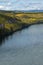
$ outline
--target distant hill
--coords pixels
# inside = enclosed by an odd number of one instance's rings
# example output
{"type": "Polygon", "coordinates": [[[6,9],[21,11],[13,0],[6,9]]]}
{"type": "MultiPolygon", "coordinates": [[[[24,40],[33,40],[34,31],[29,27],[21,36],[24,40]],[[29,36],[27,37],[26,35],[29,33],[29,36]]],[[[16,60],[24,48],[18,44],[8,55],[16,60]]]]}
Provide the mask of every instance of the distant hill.
{"type": "Polygon", "coordinates": [[[43,10],[15,10],[16,14],[18,12],[25,12],[23,13],[32,12],[43,12],[43,10]]]}
{"type": "Polygon", "coordinates": [[[32,13],[37,12],[43,12],[43,10],[14,10],[10,11],[12,10],[8,11],[4,10],[0,10],[0,12],[7,12],[12,13],[10,12],[15,13],[19,13],[23,12],[21,13],[25,12],[23,13],[34,12],[32,13]]]}

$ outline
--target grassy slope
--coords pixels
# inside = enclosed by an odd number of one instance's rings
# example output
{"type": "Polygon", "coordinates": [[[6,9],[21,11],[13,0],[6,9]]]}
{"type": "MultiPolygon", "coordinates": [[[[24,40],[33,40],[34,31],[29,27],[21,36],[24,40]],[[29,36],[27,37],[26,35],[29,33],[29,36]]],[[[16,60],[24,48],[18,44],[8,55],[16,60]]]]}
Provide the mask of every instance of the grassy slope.
{"type": "Polygon", "coordinates": [[[4,26],[0,27],[0,32],[2,32],[2,34],[4,29],[4,32],[9,32],[17,30],[17,29],[21,28],[21,25],[18,21],[20,20],[16,18],[15,15],[16,14],[9,13],[5,13],[1,12],[0,15],[0,24],[4,24],[2,25],[4,26]],[[12,14],[12,15],[11,16],[11,14],[12,14]],[[13,15],[14,15],[14,16],[13,17],[13,15]]]}
{"type": "Polygon", "coordinates": [[[20,29],[24,26],[30,24],[37,23],[41,23],[39,22],[43,23],[43,13],[18,13],[10,12],[6,12],[0,11],[0,24],[4,24],[2,25],[4,26],[0,27],[0,34],[2,32],[3,34],[3,30],[6,34],[6,32],[13,31],[20,29]]]}
{"type": "Polygon", "coordinates": [[[43,21],[43,13],[23,13],[25,14],[21,13],[23,14],[16,14],[16,17],[20,19],[23,23],[29,23],[27,24],[37,23],[39,21],[43,21]]]}

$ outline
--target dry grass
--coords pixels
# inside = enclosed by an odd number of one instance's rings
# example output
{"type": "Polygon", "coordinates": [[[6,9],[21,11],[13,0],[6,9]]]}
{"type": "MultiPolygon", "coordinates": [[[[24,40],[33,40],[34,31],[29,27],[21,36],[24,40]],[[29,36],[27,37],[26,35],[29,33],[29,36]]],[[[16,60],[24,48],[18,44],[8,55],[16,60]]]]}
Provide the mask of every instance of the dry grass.
{"type": "Polygon", "coordinates": [[[25,13],[20,13],[22,14],[16,14],[15,16],[23,22],[21,23],[27,23],[29,24],[32,23],[30,24],[35,23],[40,20],[40,21],[43,20],[43,13],[27,13],[29,14],[25,13]]]}

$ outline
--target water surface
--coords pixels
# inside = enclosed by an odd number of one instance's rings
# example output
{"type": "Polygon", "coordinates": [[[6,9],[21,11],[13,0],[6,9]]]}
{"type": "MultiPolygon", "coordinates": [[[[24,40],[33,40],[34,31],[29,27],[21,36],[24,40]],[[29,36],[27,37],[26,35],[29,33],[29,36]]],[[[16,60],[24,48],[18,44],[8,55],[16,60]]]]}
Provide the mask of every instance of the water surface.
{"type": "Polygon", "coordinates": [[[12,36],[10,36],[3,41],[1,46],[0,47],[0,65],[43,65],[43,24],[38,24],[40,25],[33,25],[28,28],[22,30],[14,33],[12,36]]]}

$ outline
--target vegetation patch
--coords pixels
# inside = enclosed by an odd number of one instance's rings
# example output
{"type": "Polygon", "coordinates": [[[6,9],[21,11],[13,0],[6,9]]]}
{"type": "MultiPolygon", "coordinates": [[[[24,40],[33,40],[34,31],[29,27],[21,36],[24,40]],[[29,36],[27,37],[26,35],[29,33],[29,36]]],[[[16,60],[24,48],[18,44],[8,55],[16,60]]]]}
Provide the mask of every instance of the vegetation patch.
{"type": "Polygon", "coordinates": [[[18,30],[24,28],[33,24],[39,23],[43,23],[43,13],[22,13],[24,12],[18,13],[12,12],[8,12],[4,11],[6,12],[0,11],[0,35],[10,34],[10,33],[18,30]]]}

